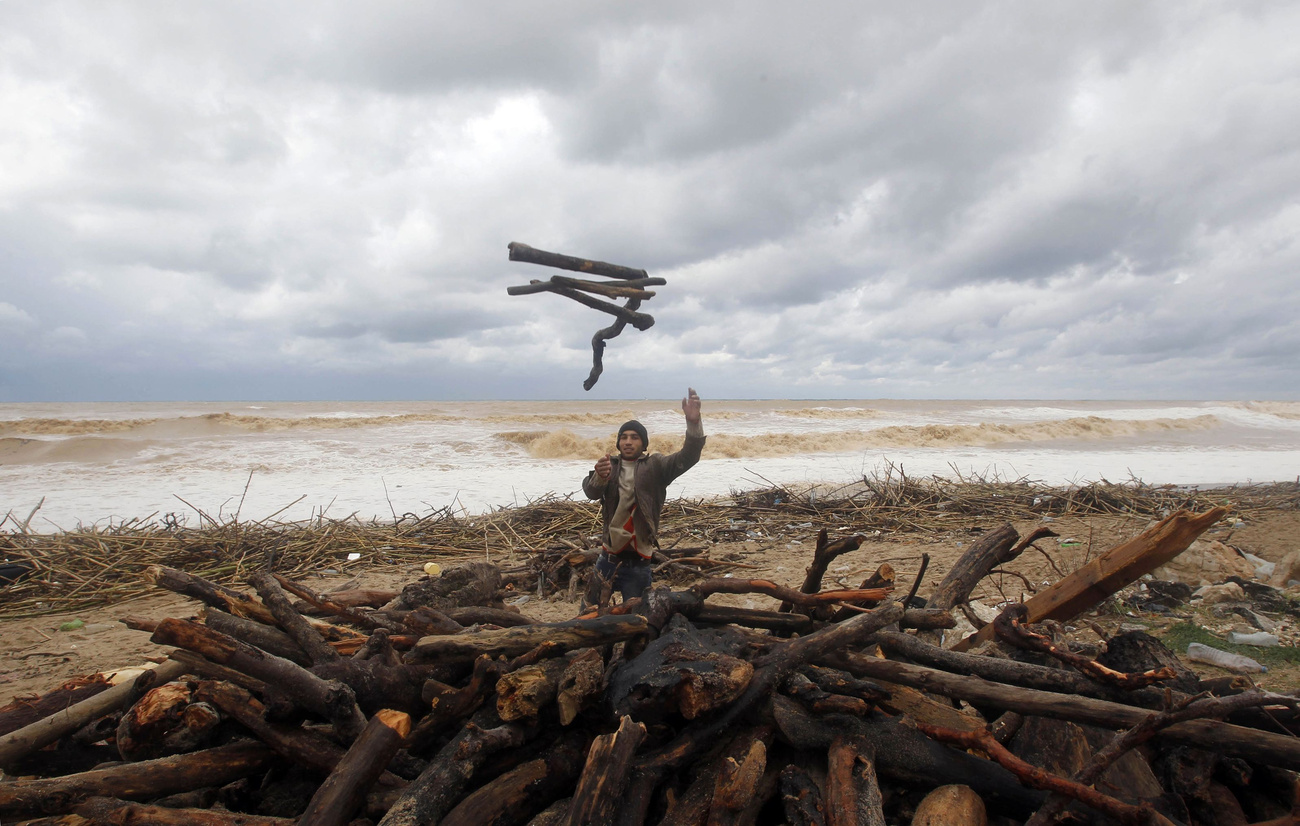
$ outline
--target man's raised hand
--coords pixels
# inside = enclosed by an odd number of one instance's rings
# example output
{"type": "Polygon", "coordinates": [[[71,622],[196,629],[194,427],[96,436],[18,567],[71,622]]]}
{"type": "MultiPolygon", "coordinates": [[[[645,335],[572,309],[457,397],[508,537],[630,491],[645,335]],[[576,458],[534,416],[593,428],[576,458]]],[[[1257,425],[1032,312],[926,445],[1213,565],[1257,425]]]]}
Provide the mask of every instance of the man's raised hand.
{"type": "Polygon", "coordinates": [[[608,480],[612,471],[612,462],[608,453],[595,463],[595,473],[603,480],[608,480]]]}
{"type": "Polygon", "coordinates": [[[692,388],[688,388],[688,396],[682,399],[682,407],[687,423],[699,423],[701,419],[701,401],[696,391],[692,388]]]}

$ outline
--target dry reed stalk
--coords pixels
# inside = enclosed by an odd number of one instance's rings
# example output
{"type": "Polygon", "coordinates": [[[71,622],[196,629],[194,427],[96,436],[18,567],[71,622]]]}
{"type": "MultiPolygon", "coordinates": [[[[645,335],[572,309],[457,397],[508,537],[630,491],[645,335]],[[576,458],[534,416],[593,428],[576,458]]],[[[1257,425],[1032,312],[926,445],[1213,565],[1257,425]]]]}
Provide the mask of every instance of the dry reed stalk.
{"type": "MultiPolygon", "coordinates": [[[[577,536],[587,545],[600,531],[596,504],[552,496],[476,516],[462,516],[445,507],[420,518],[410,513],[388,522],[328,518],[321,514],[305,522],[218,520],[204,513],[195,529],[147,518],[50,534],[35,534],[23,529],[0,533],[0,557],[31,560],[37,568],[31,576],[0,591],[0,619],[78,610],[139,597],[155,592],[141,574],[150,564],[178,568],[223,584],[241,585],[250,573],[268,567],[291,578],[323,569],[356,570],[371,564],[418,563],[432,558],[541,553],[544,577],[554,579],[578,545],[567,537],[577,536]],[[361,553],[362,559],[349,563],[349,553],[361,553]]],[[[1005,521],[1068,516],[1118,515],[1155,518],[1180,509],[1202,510],[1226,504],[1234,516],[1249,519],[1263,511],[1300,508],[1300,484],[1253,485],[1207,490],[1106,481],[1057,489],[1024,479],[1009,481],[972,476],[913,478],[891,467],[886,473],[830,492],[775,486],[708,500],[675,500],[665,526],[664,545],[669,548],[686,538],[701,548],[716,542],[808,534],[826,526],[845,531],[935,535],[1005,521]]]]}

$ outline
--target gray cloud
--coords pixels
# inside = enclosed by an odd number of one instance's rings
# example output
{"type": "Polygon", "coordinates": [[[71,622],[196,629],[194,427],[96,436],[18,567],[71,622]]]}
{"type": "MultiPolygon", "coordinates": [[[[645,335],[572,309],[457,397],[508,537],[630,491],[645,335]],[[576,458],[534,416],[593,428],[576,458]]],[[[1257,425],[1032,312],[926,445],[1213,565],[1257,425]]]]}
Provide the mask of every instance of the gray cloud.
{"type": "Polygon", "coordinates": [[[21,0],[0,5],[0,105],[15,115],[0,126],[0,337],[10,358],[0,378],[0,399],[332,396],[574,397],[590,363],[590,335],[610,319],[554,296],[506,297],[505,287],[549,274],[504,258],[508,240],[646,268],[671,280],[646,307],[659,323],[611,342],[597,396],[678,395],[692,381],[708,394],[746,396],[1288,396],[1300,393],[1295,354],[1300,173],[1298,63],[1288,40],[1300,13],[1284,2],[1166,7],[1113,2],[1069,7],[999,3],[919,9],[824,3],[815,16],[784,4],[500,4],[477,10],[457,4],[238,3],[194,8],[21,0]]]}

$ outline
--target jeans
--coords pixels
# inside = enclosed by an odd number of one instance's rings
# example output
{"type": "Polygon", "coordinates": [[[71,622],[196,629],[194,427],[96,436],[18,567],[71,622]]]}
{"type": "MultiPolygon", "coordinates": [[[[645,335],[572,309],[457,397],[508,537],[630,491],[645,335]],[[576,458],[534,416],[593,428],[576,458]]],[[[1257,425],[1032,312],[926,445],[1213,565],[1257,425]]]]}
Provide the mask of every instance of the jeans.
{"type": "MultiPolygon", "coordinates": [[[[652,571],[648,560],[625,561],[619,556],[611,556],[603,551],[597,559],[595,567],[596,573],[604,579],[612,579],[613,587],[622,594],[624,601],[641,596],[650,587],[652,580],[652,571]]],[[[628,550],[623,553],[636,556],[635,551],[628,550]]]]}

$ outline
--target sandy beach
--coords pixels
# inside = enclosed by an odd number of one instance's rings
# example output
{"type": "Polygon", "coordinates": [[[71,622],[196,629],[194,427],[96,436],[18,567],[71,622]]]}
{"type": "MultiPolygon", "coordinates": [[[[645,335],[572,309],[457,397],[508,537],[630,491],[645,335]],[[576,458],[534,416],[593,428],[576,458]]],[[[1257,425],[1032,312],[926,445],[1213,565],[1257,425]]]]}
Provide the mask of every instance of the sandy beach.
{"type": "MultiPolygon", "coordinates": [[[[138,598],[32,617],[0,619],[4,641],[0,655],[0,700],[49,690],[69,678],[141,665],[147,658],[165,656],[165,649],[151,644],[146,633],[129,629],[118,621],[130,615],[155,619],[194,616],[199,603],[156,590],[138,598]],[[79,630],[59,631],[60,625],[77,620],[86,624],[79,630]]],[[[911,584],[924,553],[931,558],[925,582],[936,583],[981,531],[1003,523],[997,518],[947,519],[947,527],[884,531],[831,519],[822,524],[808,520],[767,530],[761,522],[729,531],[727,540],[704,543],[703,552],[713,559],[739,563],[731,575],[768,579],[797,589],[812,554],[818,528],[826,527],[836,534],[864,533],[866,539],[861,548],[834,561],[824,587],[852,587],[883,562],[895,567],[899,583],[911,584]]],[[[979,586],[974,597],[989,605],[1020,599],[1109,548],[1135,536],[1152,523],[1152,515],[1121,513],[1011,520],[1021,535],[1043,525],[1060,535],[1041,542],[979,586]]],[[[1252,508],[1244,519],[1237,513],[1209,530],[1202,539],[1219,541],[1273,563],[1300,548],[1300,514],[1291,501],[1277,508],[1252,508]]],[[[403,561],[387,564],[359,561],[309,573],[303,581],[320,592],[347,587],[398,588],[423,576],[423,559],[417,554],[403,561]]],[[[1078,636],[1095,640],[1127,623],[1149,628],[1154,634],[1185,620],[1179,616],[1136,615],[1111,607],[1076,623],[1078,636]]],[[[567,619],[577,615],[578,605],[559,596],[542,600],[521,595],[517,605],[526,616],[546,622],[567,619]]],[[[664,547],[700,542],[672,513],[692,503],[671,500],[665,511],[664,547]]],[[[1300,668],[1275,668],[1258,682],[1283,690],[1300,683],[1300,668]]],[[[506,570],[527,560],[527,548],[504,549],[499,541],[490,558],[506,570]]],[[[761,595],[719,596],[712,601],[774,610],[778,601],[761,595]]],[[[1185,614],[1214,634],[1225,635],[1241,622],[1202,614],[1185,614]]],[[[481,550],[456,554],[441,550],[427,555],[444,566],[486,558],[481,550]]],[[[698,579],[665,570],[658,579],[679,589],[698,579]]],[[[1293,618],[1282,617],[1279,635],[1288,641],[1296,635],[1293,618]]],[[[504,514],[506,518],[526,519],[527,508],[504,514]]]]}

